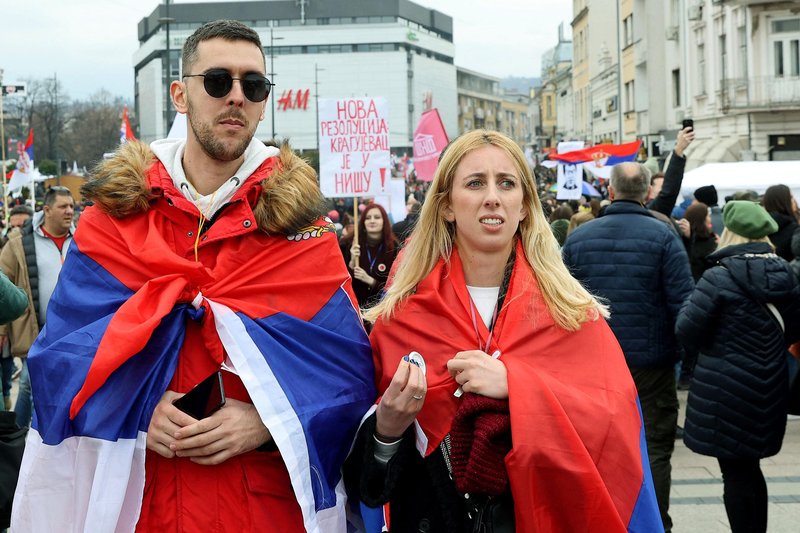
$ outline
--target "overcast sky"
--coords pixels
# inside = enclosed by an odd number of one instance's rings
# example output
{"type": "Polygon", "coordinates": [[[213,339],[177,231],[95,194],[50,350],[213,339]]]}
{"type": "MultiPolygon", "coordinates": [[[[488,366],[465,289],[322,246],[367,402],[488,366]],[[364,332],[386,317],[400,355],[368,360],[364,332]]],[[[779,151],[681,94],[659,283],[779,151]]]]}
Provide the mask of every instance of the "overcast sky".
{"type": "MultiPolygon", "coordinates": [[[[132,56],[138,47],[137,23],[163,1],[155,0],[29,0],[23,1],[3,2],[3,24],[0,30],[0,69],[4,70],[4,83],[21,81],[27,78],[41,78],[57,75],[68,95],[74,99],[84,99],[103,87],[113,94],[133,100],[133,73],[132,56]]],[[[541,54],[557,43],[559,23],[564,22],[567,36],[572,15],[572,2],[556,0],[413,0],[418,3],[453,17],[457,66],[498,77],[512,76],[539,77],[541,54]]],[[[193,3],[186,0],[172,0],[172,4],[193,3]]]]}

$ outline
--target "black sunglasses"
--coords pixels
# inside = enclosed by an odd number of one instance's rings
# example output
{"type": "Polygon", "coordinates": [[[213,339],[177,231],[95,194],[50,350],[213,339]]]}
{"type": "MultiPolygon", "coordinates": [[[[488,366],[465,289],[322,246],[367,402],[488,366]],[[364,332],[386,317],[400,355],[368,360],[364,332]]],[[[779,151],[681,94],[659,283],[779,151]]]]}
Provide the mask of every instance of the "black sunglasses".
{"type": "Polygon", "coordinates": [[[243,93],[247,99],[253,102],[262,102],[267,98],[273,85],[267,78],[256,73],[249,73],[240,78],[234,78],[228,71],[221,69],[214,69],[202,74],[185,75],[182,77],[203,77],[204,81],[203,85],[208,95],[214,98],[222,98],[229,94],[233,86],[233,80],[239,80],[241,84],[243,93]]]}

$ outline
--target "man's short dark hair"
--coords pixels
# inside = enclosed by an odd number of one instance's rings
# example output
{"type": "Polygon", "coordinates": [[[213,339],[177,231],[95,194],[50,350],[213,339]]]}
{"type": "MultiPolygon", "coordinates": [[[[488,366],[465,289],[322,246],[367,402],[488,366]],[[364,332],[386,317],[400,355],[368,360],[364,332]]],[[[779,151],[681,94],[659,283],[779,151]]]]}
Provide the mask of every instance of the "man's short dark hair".
{"type": "Polygon", "coordinates": [[[59,186],[53,186],[48,189],[44,195],[43,204],[50,207],[54,205],[57,196],[67,196],[72,197],[72,193],[67,187],[59,186]]]}
{"type": "Polygon", "coordinates": [[[34,213],[30,207],[26,205],[17,205],[12,207],[9,212],[9,216],[19,215],[23,214],[32,217],[34,213]]]}
{"type": "Polygon", "coordinates": [[[221,38],[228,41],[234,41],[241,40],[253,43],[261,51],[263,56],[263,48],[258,33],[240,22],[233,20],[216,20],[202,25],[193,32],[187,39],[184,44],[182,51],[182,62],[183,74],[192,74],[191,69],[193,63],[197,61],[198,55],[198,47],[201,42],[216,38],[221,38]]]}
{"type": "Polygon", "coordinates": [[[610,185],[614,188],[615,199],[620,199],[631,200],[641,202],[645,201],[649,188],[651,179],[649,170],[643,164],[629,162],[616,165],[611,169],[610,185]]]}

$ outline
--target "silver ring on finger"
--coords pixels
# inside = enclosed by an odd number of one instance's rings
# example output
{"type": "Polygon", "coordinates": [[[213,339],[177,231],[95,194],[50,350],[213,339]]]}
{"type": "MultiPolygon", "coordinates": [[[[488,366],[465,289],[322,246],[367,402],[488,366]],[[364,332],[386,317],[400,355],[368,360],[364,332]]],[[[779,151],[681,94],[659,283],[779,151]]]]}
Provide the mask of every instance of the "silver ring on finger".
{"type": "Polygon", "coordinates": [[[422,395],[415,395],[411,397],[415,400],[421,400],[425,397],[422,395]]]}

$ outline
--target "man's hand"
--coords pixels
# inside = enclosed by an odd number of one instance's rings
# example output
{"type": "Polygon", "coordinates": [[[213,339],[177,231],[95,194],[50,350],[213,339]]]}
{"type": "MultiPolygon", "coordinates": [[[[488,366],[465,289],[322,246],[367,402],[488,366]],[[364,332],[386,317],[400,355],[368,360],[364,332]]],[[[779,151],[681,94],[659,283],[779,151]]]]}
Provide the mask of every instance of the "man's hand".
{"type": "Polygon", "coordinates": [[[463,391],[477,394],[496,399],[508,399],[508,383],[506,366],[498,359],[494,358],[480,350],[470,350],[457,353],[455,357],[447,362],[448,371],[461,386],[463,391]]]}
{"type": "Polygon", "coordinates": [[[208,417],[184,426],[174,432],[175,439],[170,445],[170,449],[177,457],[189,457],[193,462],[204,465],[212,465],[219,464],[232,457],[254,450],[270,440],[271,436],[253,405],[229,398],[223,407],[208,417]]]}
{"type": "Polygon", "coordinates": [[[676,145],[674,151],[679,157],[684,157],[684,152],[687,147],[692,143],[695,138],[695,133],[693,128],[688,127],[679,131],[677,135],[676,145]]]}
{"type": "Polygon", "coordinates": [[[168,389],[162,396],[153,413],[147,432],[147,448],[166,458],[175,458],[175,453],[170,447],[176,440],[175,434],[179,429],[197,422],[194,418],[173,406],[173,402],[184,395],[168,389]]]}

